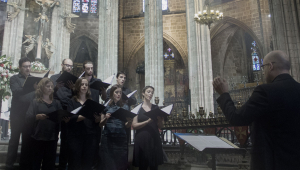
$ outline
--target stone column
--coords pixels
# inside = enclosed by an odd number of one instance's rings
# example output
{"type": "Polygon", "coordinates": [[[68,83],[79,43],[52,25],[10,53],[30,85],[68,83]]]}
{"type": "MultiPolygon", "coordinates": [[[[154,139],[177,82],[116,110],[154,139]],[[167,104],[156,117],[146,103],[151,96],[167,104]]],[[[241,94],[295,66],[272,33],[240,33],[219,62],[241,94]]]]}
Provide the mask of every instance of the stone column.
{"type": "Polygon", "coordinates": [[[68,14],[72,12],[72,0],[63,0],[65,1],[60,1],[60,6],[58,7],[55,6],[53,9],[51,21],[51,37],[50,41],[52,42],[55,47],[56,48],[51,48],[54,52],[49,62],[49,68],[50,68],[56,73],[57,73],[62,70],[61,69],[61,63],[63,59],[69,58],[70,40],[70,34],[68,30],[65,26],[65,21],[60,17],[66,13],[68,14]]]}
{"type": "Polygon", "coordinates": [[[186,10],[187,24],[188,46],[188,53],[189,75],[189,83],[191,94],[191,109],[194,114],[198,105],[203,107],[207,113],[214,110],[213,103],[213,94],[212,79],[213,81],[212,72],[211,47],[210,44],[210,32],[207,25],[201,25],[197,24],[194,20],[194,15],[200,10],[202,11],[204,7],[204,0],[186,0],[186,10]]]}
{"type": "Polygon", "coordinates": [[[98,69],[97,74],[98,78],[102,79],[103,80],[114,74],[116,75],[118,70],[118,16],[119,18],[118,11],[118,6],[119,0],[99,0],[99,27],[98,50],[98,69]]]}
{"type": "Polygon", "coordinates": [[[300,36],[299,34],[300,16],[299,12],[300,8],[300,1],[298,0],[293,1],[279,0],[269,0],[269,5],[270,9],[271,19],[273,35],[273,50],[281,50],[287,53],[289,57],[291,64],[291,74],[295,80],[300,81],[300,66],[299,68],[300,60],[300,36]]]}
{"type": "Polygon", "coordinates": [[[145,85],[152,85],[155,89],[154,95],[151,103],[155,103],[154,102],[155,97],[159,97],[160,100],[159,105],[162,106],[164,99],[164,80],[163,57],[163,33],[162,10],[162,4],[161,0],[145,0],[145,30],[145,85]]]}
{"type": "MultiPolygon", "coordinates": [[[[18,67],[18,62],[21,57],[22,43],[23,31],[24,27],[24,23],[25,11],[21,10],[17,17],[10,22],[9,21],[5,21],[4,33],[3,42],[2,55],[7,55],[5,56],[11,57],[11,60],[14,66],[18,67]]],[[[26,1],[22,0],[8,0],[8,3],[20,3],[22,4],[21,8],[25,8],[26,1]]],[[[7,11],[10,12],[14,12],[14,8],[12,6],[8,5],[7,6],[7,11]]]]}

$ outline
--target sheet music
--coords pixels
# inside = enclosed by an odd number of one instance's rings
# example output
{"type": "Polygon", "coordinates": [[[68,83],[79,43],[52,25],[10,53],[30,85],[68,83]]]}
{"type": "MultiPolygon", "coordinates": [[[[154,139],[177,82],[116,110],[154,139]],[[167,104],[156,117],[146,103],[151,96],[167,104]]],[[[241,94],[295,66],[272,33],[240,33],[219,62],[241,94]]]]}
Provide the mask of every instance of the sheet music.
{"type": "Polygon", "coordinates": [[[77,78],[81,78],[85,73],[85,71],[83,71],[83,73],[77,78]]]}
{"type": "Polygon", "coordinates": [[[176,135],[180,138],[184,140],[195,148],[199,150],[199,151],[203,151],[206,148],[234,148],[234,147],[228,144],[222,140],[220,139],[216,136],[197,136],[193,134],[187,134],[185,135],[176,135]]]}
{"type": "Polygon", "coordinates": [[[138,114],[138,112],[140,109],[142,105],[143,104],[140,104],[132,110],[130,111],[133,112],[131,113],[138,114]]]}
{"type": "Polygon", "coordinates": [[[83,106],[81,106],[77,108],[70,112],[73,114],[77,114],[78,112],[83,106]]]}
{"type": "Polygon", "coordinates": [[[131,93],[126,96],[129,98],[138,90],[136,90],[131,93]]]}
{"type": "Polygon", "coordinates": [[[161,110],[166,113],[170,115],[171,112],[173,108],[173,104],[170,105],[162,109],[161,110]]]}
{"type": "Polygon", "coordinates": [[[112,84],[112,82],[114,78],[115,75],[113,75],[109,77],[102,82],[109,84],[112,84]]]}
{"type": "Polygon", "coordinates": [[[104,105],[106,108],[111,100],[110,98],[104,105]]]}

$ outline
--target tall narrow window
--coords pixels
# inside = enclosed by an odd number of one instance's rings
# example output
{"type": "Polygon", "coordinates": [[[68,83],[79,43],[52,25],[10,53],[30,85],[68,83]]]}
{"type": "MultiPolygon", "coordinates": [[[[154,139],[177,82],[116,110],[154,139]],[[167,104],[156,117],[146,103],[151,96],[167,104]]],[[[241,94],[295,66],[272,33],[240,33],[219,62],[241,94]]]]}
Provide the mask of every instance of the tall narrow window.
{"type": "Polygon", "coordinates": [[[254,42],[253,40],[251,49],[252,53],[251,52],[252,59],[253,71],[259,71],[260,69],[260,61],[259,57],[257,53],[257,48],[255,40],[254,42]]]}
{"type": "Polygon", "coordinates": [[[91,6],[90,13],[97,13],[97,0],[91,0],[91,6]]]}
{"type": "MultiPolygon", "coordinates": [[[[168,0],[162,0],[162,10],[164,11],[168,9],[168,0]]],[[[143,12],[145,12],[145,0],[143,0],[143,12]]]]}
{"type": "Polygon", "coordinates": [[[73,0],[73,13],[78,14],[84,14],[81,16],[85,16],[89,14],[96,14],[97,12],[98,0],[73,0]]]}

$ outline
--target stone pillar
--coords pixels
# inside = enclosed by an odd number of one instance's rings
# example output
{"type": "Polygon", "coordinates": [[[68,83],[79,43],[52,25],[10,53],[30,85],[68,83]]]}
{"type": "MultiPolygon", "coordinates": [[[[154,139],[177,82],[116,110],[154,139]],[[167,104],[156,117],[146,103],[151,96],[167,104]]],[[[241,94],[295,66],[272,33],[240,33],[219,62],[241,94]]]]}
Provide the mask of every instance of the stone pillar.
{"type": "Polygon", "coordinates": [[[163,33],[162,10],[162,4],[161,0],[145,0],[145,57],[145,86],[149,85],[154,86],[155,90],[153,98],[151,102],[154,103],[155,97],[159,97],[160,100],[158,105],[162,106],[164,99],[164,84],[163,51],[163,33]]]}
{"type": "Polygon", "coordinates": [[[300,81],[300,66],[299,68],[300,60],[300,36],[299,34],[300,16],[299,12],[300,8],[300,1],[298,0],[293,1],[281,0],[269,0],[269,5],[270,9],[271,19],[273,35],[273,50],[281,50],[287,53],[290,59],[291,65],[291,74],[295,80],[300,81]]]}
{"type": "Polygon", "coordinates": [[[207,25],[201,25],[197,24],[194,20],[194,15],[204,8],[204,0],[186,0],[186,10],[187,24],[188,46],[188,53],[189,75],[189,83],[191,94],[191,110],[194,114],[198,105],[203,107],[207,113],[214,110],[213,103],[213,94],[212,79],[213,81],[212,72],[212,68],[210,36],[210,32],[207,25]]]}
{"type": "MultiPolygon", "coordinates": [[[[9,21],[5,21],[4,33],[3,42],[2,55],[7,55],[5,56],[11,57],[11,60],[14,66],[18,67],[18,62],[21,57],[22,43],[23,31],[24,27],[24,23],[25,11],[21,10],[17,17],[10,22],[9,21]]],[[[23,5],[20,7],[25,8],[26,2],[27,1],[21,0],[8,0],[8,3],[20,3],[23,5]]],[[[14,8],[12,6],[8,5],[7,6],[7,11],[10,12],[14,12],[14,8]]]]}
{"type": "Polygon", "coordinates": [[[62,70],[61,69],[61,63],[63,59],[69,58],[70,40],[70,34],[68,30],[65,26],[65,21],[60,17],[66,13],[68,14],[72,12],[72,0],[63,0],[65,1],[60,1],[60,6],[58,7],[55,6],[53,9],[51,21],[51,37],[50,41],[52,42],[55,47],[56,48],[51,48],[54,52],[49,62],[49,68],[50,68],[56,73],[57,73],[62,70]]]}
{"type": "Polygon", "coordinates": [[[98,69],[97,74],[98,78],[102,79],[103,80],[114,74],[116,75],[118,71],[118,15],[118,6],[119,0],[99,0],[99,27],[98,50],[98,69]]]}

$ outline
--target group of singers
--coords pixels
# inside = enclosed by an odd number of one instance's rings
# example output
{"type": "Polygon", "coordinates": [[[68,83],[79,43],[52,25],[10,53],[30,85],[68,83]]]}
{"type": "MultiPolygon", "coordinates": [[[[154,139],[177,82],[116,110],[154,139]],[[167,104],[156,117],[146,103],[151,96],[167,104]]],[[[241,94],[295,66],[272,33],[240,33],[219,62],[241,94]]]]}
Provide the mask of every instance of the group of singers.
{"type": "Polygon", "coordinates": [[[93,169],[104,170],[124,170],[128,169],[128,144],[131,127],[136,130],[134,146],[133,161],[133,165],[137,167],[141,170],[157,170],[159,165],[163,163],[163,154],[162,145],[158,129],[162,127],[164,122],[164,118],[158,116],[157,119],[152,119],[143,114],[159,107],[150,103],[154,92],[154,87],[150,86],[146,86],[142,91],[143,103],[136,117],[132,119],[128,118],[126,122],[116,118],[111,114],[120,108],[129,110],[130,106],[137,104],[134,95],[124,102],[122,95],[131,93],[131,90],[125,87],[126,76],[126,72],[118,72],[116,77],[117,83],[109,89],[102,88],[95,89],[90,87],[91,83],[102,80],[96,78],[93,74],[93,64],[90,60],[83,63],[83,68],[84,74],[80,79],[79,77],[74,85],[70,80],[68,83],[56,82],[63,72],[71,72],[73,68],[73,61],[65,58],[62,62],[62,71],[58,74],[53,75],[49,78],[44,78],[38,83],[34,85],[35,91],[28,93],[23,89],[23,85],[27,77],[30,76],[31,62],[28,58],[24,57],[19,60],[19,74],[12,76],[10,80],[10,85],[12,92],[11,114],[10,118],[11,126],[11,138],[9,142],[6,165],[6,169],[12,169],[17,157],[18,148],[20,136],[22,133],[22,143],[20,159],[20,170],[55,170],[57,143],[58,139],[61,139],[59,162],[59,170],[89,170],[93,169]],[[81,115],[75,114],[69,117],[64,117],[62,122],[55,122],[49,119],[47,114],[61,109],[66,110],[70,112],[82,106],[88,99],[99,102],[99,95],[102,100],[108,101],[108,104],[102,113],[88,113],[94,115],[94,119],[88,119],[81,115]]]}

